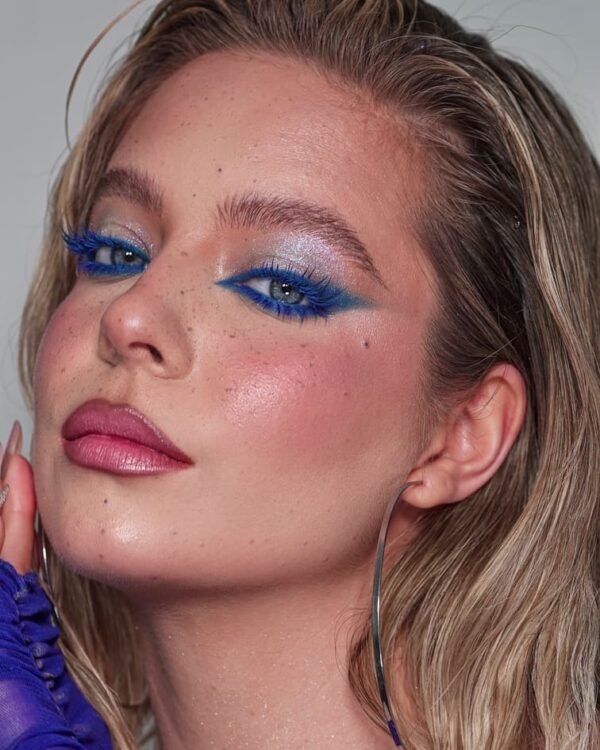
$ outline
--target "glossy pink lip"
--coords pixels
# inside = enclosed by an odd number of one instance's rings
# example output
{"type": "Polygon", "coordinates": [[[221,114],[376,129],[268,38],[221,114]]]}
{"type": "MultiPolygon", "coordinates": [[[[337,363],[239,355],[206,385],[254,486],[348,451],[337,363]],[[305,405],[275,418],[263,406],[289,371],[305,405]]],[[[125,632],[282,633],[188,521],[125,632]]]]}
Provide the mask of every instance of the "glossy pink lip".
{"type": "Polygon", "coordinates": [[[112,404],[104,399],[94,399],[78,407],[65,421],[61,431],[67,456],[78,464],[123,475],[138,474],[152,474],[182,468],[194,462],[176,446],[146,417],[133,407],[125,404],[112,404]]]}

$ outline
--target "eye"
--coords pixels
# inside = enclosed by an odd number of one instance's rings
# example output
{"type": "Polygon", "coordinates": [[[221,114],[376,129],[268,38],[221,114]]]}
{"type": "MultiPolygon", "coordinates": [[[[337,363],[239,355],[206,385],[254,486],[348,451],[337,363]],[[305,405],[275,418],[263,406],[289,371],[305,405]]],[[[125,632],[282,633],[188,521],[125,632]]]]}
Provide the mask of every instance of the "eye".
{"type": "Polygon", "coordinates": [[[127,240],[113,236],[99,234],[89,229],[81,233],[64,233],[63,238],[67,249],[78,257],[77,272],[84,275],[93,276],[126,276],[144,271],[150,259],[145,252],[127,240]]]}
{"type": "Polygon", "coordinates": [[[329,277],[316,277],[315,272],[308,269],[300,272],[288,267],[282,267],[272,262],[216,282],[219,285],[230,289],[246,297],[263,309],[280,317],[293,318],[301,322],[308,317],[317,317],[326,318],[338,311],[362,305],[363,301],[330,282],[329,277]],[[257,279],[254,286],[243,283],[257,279]]]}

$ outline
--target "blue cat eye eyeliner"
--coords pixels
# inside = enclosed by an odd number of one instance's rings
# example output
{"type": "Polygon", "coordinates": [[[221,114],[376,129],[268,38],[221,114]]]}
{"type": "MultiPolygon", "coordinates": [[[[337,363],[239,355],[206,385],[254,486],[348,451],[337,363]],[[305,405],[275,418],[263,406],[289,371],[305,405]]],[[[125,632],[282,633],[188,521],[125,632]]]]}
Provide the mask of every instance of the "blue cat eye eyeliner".
{"type": "Polygon", "coordinates": [[[99,234],[89,229],[80,234],[76,233],[63,232],[63,238],[66,248],[72,253],[78,257],[77,269],[78,273],[91,276],[124,276],[142,272],[150,261],[149,256],[142,250],[130,241],[109,235],[99,234]],[[100,263],[96,260],[88,260],[102,250],[106,251],[111,262],[100,263]],[[132,261],[142,261],[143,264],[134,265],[132,261]],[[118,257],[122,259],[120,263],[114,260],[118,257]]]}
{"type": "MultiPolygon", "coordinates": [[[[353,295],[332,283],[329,277],[315,277],[315,269],[299,272],[288,265],[280,266],[272,259],[267,263],[218,281],[216,285],[229,289],[244,296],[263,310],[279,317],[303,321],[308,318],[326,318],[337,312],[357,307],[368,306],[369,302],[353,295]],[[254,279],[271,279],[267,292],[263,293],[244,283],[254,279]]],[[[99,234],[89,229],[80,234],[65,232],[63,236],[67,250],[78,257],[77,272],[92,277],[123,277],[143,272],[150,262],[149,256],[130,241],[108,235],[99,234]],[[99,262],[99,253],[104,253],[105,262],[99,262]]]]}
{"type": "Polygon", "coordinates": [[[219,285],[230,289],[245,296],[267,311],[282,317],[293,317],[301,321],[310,317],[326,318],[333,313],[365,304],[361,299],[332,284],[328,277],[314,278],[314,271],[298,272],[289,267],[281,267],[273,260],[266,264],[258,267],[216,282],[219,285]],[[270,297],[242,283],[253,279],[272,278],[269,288],[270,297]],[[274,299],[272,295],[278,295],[281,299],[274,299]]]}

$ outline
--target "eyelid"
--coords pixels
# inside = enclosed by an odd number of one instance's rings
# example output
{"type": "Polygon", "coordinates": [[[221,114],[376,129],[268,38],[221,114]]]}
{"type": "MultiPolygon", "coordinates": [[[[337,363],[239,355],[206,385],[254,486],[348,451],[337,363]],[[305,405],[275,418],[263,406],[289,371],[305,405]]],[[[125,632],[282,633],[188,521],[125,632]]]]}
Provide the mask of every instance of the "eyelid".
{"type": "Polygon", "coordinates": [[[302,290],[312,291],[320,287],[326,287],[335,291],[341,291],[341,289],[332,283],[329,276],[321,277],[313,279],[316,269],[308,269],[305,271],[298,271],[288,266],[279,266],[272,261],[267,265],[260,265],[250,269],[233,275],[224,280],[232,284],[257,278],[267,278],[272,276],[286,279],[302,290]]]}
{"type": "Polygon", "coordinates": [[[229,288],[238,293],[249,298],[263,308],[280,316],[304,319],[320,317],[326,319],[337,312],[359,307],[371,307],[371,301],[357,296],[330,281],[328,277],[312,278],[316,270],[308,269],[300,273],[289,266],[283,267],[271,260],[270,264],[263,264],[248,270],[217,281],[217,285],[229,288]],[[253,289],[242,282],[266,277],[280,279],[298,289],[309,301],[309,305],[286,305],[278,300],[273,300],[263,293],[253,289]]]}
{"type": "Polygon", "coordinates": [[[68,249],[74,254],[84,256],[88,255],[103,246],[117,248],[131,251],[144,260],[149,262],[151,259],[147,252],[134,243],[127,239],[108,234],[102,234],[90,229],[86,229],[81,232],[70,232],[66,230],[63,231],[63,240],[68,249]]]}

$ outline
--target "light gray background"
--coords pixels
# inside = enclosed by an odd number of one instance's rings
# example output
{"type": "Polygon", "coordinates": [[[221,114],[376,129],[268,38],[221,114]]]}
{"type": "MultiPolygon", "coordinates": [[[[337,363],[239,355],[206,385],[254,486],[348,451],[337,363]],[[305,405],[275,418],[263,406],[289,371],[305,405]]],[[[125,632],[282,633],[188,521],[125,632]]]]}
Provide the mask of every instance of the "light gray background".
{"type": "MultiPolygon", "coordinates": [[[[0,296],[0,440],[5,445],[13,419],[20,419],[24,429],[24,454],[28,456],[32,425],[20,394],[16,366],[16,359],[19,319],[38,253],[48,190],[66,148],[63,123],[67,88],[78,61],[98,32],[127,6],[130,0],[0,0],[0,146],[1,291],[0,296]]],[[[567,98],[596,151],[600,153],[600,0],[437,0],[437,4],[473,30],[489,32],[497,47],[531,64],[567,98]]],[[[76,91],[70,122],[71,134],[76,134],[97,84],[114,55],[155,2],[148,0],[108,34],[87,64],[76,91]]]]}

